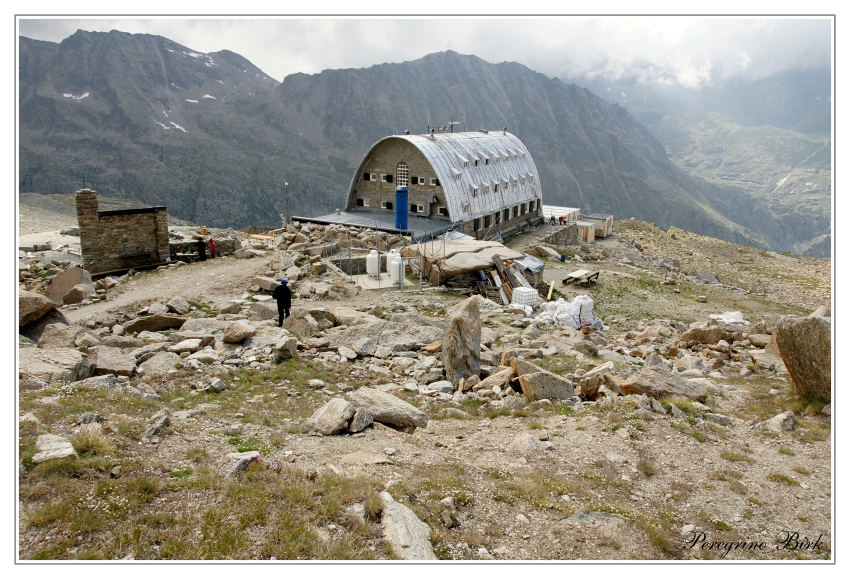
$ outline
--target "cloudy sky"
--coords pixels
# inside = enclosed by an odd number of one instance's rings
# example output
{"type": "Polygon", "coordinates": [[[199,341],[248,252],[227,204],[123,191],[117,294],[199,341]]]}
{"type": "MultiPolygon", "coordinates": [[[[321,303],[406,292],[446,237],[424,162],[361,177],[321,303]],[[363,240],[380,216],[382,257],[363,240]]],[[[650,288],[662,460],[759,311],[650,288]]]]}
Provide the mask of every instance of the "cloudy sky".
{"type": "Polygon", "coordinates": [[[53,18],[19,18],[19,34],[31,38],[58,42],[80,29],[91,31],[115,30],[161,35],[197,51],[207,52],[228,49],[242,55],[278,81],[294,72],[317,73],[324,69],[368,67],[375,64],[413,60],[434,52],[452,50],[465,54],[473,54],[491,62],[515,61],[550,76],[638,81],[696,88],[737,77],[753,80],[790,69],[829,68],[832,54],[832,21],[826,18],[712,18],[640,16],[636,17],[494,18],[226,18],[93,19],[53,18]]]}

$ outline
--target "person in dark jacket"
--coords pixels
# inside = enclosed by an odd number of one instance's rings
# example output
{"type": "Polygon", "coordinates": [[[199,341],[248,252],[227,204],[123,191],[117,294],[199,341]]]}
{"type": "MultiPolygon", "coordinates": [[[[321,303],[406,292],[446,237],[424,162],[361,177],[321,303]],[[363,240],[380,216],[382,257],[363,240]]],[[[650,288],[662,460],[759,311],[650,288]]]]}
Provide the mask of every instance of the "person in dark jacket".
{"type": "Polygon", "coordinates": [[[201,236],[197,241],[197,247],[198,257],[199,261],[206,261],[206,244],[203,238],[201,236]]]}
{"type": "Polygon", "coordinates": [[[288,280],[284,278],[280,281],[280,285],[274,290],[272,297],[277,301],[279,316],[279,327],[282,326],[282,321],[290,316],[291,302],[291,291],[288,285],[288,280]]]}

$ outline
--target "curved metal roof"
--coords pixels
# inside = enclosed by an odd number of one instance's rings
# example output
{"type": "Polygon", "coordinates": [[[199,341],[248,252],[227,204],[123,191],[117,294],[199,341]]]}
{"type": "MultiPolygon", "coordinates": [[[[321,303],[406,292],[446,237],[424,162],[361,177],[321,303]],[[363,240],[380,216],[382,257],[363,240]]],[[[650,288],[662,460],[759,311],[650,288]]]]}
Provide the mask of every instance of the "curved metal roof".
{"type": "Polygon", "coordinates": [[[347,207],[352,208],[355,192],[366,165],[378,147],[392,139],[403,139],[415,146],[430,163],[444,191],[451,221],[465,221],[495,212],[514,205],[536,199],[543,200],[538,172],[531,156],[524,144],[513,134],[501,131],[487,132],[444,133],[429,135],[397,135],[385,137],[374,144],[364,156],[350,184],[347,207]],[[493,190],[496,184],[500,185],[498,194],[493,190]],[[463,160],[469,160],[468,167],[463,167],[463,160]],[[473,188],[478,188],[478,195],[473,195],[473,188]],[[489,185],[489,194],[483,189],[489,185]],[[510,184],[505,192],[505,182],[510,184]],[[489,164],[485,164],[485,159],[490,159],[489,164]],[[479,159],[478,167],[473,163],[479,159]]]}

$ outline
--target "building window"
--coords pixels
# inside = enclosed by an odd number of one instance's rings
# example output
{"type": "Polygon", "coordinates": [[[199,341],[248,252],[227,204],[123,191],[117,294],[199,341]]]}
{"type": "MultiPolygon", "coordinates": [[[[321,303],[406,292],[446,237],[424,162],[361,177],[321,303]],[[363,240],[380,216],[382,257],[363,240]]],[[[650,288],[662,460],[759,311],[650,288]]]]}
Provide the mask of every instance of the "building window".
{"type": "Polygon", "coordinates": [[[472,189],[473,197],[477,197],[479,192],[479,190],[478,188],[474,188],[472,189]]]}
{"type": "Polygon", "coordinates": [[[490,160],[489,158],[485,158],[485,165],[489,165],[490,164],[490,160]]]}
{"type": "Polygon", "coordinates": [[[500,185],[496,184],[494,186],[494,192],[497,193],[499,192],[499,186],[500,185]]]}
{"type": "Polygon", "coordinates": [[[364,172],[363,175],[363,180],[366,181],[370,181],[370,177],[371,177],[370,173],[366,172],[364,172]]]}
{"type": "Polygon", "coordinates": [[[440,186],[440,183],[438,178],[431,178],[430,181],[431,186],[440,186]]]}
{"type": "Polygon", "coordinates": [[[531,201],[529,205],[529,209],[532,213],[536,208],[536,201],[531,201]]]}
{"type": "Polygon", "coordinates": [[[463,162],[463,166],[464,168],[468,168],[469,164],[468,161],[464,161],[466,162],[463,162]]]}
{"type": "Polygon", "coordinates": [[[410,204],[410,212],[412,213],[416,213],[417,211],[417,204],[410,204]]]}
{"type": "Polygon", "coordinates": [[[484,226],[485,228],[489,228],[491,225],[491,217],[492,216],[488,215],[484,217],[484,226]]]}
{"type": "Polygon", "coordinates": [[[513,218],[518,217],[519,213],[519,206],[514,206],[512,209],[513,218]]]}
{"type": "Polygon", "coordinates": [[[443,216],[448,216],[448,211],[446,207],[439,207],[437,210],[437,214],[443,216]]]}
{"type": "Polygon", "coordinates": [[[476,159],[474,161],[474,166],[479,166],[479,161],[480,160],[476,159]]]}
{"type": "Polygon", "coordinates": [[[510,219],[510,209],[508,208],[509,209],[504,209],[503,213],[504,215],[504,220],[507,221],[510,219]]]}
{"type": "Polygon", "coordinates": [[[486,194],[490,192],[490,188],[489,185],[485,185],[484,188],[484,193],[486,194]]]}
{"type": "Polygon", "coordinates": [[[408,186],[409,180],[409,168],[407,164],[403,161],[398,163],[396,169],[396,182],[398,186],[408,186]]]}
{"type": "Polygon", "coordinates": [[[387,201],[385,201],[381,203],[381,207],[384,209],[392,210],[393,208],[393,202],[387,201]]]}
{"type": "Polygon", "coordinates": [[[500,157],[497,156],[495,159],[495,162],[498,163],[500,162],[500,157]]]}
{"type": "Polygon", "coordinates": [[[461,174],[459,173],[457,174],[455,174],[455,179],[459,181],[461,180],[461,174]]]}
{"type": "Polygon", "coordinates": [[[473,231],[477,231],[481,230],[481,220],[480,218],[476,218],[473,222],[473,231]]]}
{"type": "Polygon", "coordinates": [[[410,181],[411,185],[415,185],[419,184],[419,178],[415,176],[414,176],[410,178],[410,181]]]}
{"type": "Polygon", "coordinates": [[[362,207],[363,205],[364,207],[364,199],[360,198],[357,198],[356,201],[356,206],[362,207]]]}
{"type": "Polygon", "coordinates": [[[496,224],[498,224],[501,222],[501,218],[502,214],[501,212],[496,212],[494,215],[494,219],[496,224]]]}
{"type": "Polygon", "coordinates": [[[381,181],[383,181],[389,183],[393,183],[393,175],[389,174],[382,174],[381,177],[381,181]]]}
{"type": "Polygon", "coordinates": [[[525,215],[527,211],[527,204],[523,203],[521,206],[521,215],[525,215]]]}

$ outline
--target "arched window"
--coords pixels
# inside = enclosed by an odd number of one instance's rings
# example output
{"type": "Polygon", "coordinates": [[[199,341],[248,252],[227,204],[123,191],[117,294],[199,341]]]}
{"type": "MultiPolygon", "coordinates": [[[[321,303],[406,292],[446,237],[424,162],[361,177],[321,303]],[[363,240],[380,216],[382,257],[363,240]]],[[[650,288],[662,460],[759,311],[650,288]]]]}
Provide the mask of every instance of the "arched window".
{"type": "Polygon", "coordinates": [[[407,164],[403,161],[397,164],[396,171],[396,182],[397,186],[409,186],[409,168],[407,164]]]}

